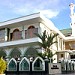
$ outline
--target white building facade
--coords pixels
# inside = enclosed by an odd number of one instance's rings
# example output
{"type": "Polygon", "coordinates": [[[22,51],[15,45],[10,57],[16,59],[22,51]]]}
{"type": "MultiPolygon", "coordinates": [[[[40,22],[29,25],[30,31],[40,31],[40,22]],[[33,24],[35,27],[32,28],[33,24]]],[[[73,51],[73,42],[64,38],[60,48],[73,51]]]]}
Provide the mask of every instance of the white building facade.
{"type": "Polygon", "coordinates": [[[52,45],[51,49],[53,52],[53,53],[57,52],[58,53],[54,55],[53,59],[55,59],[54,62],[58,62],[60,58],[61,60],[62,58],[66,59],[70,59],[70,53],[71,55],[74,50],[70,50],[70,48],[66,48],[66,43],[70,43],[71,41],[75,41],[75,36],[74,36],[75,34],[74,33],[75,29],[73,29],[75,25],[74,24],[73,10],[74,8],[73,4],[70,5],[71,13],[71,18],[72,24],[71,22],[72,26],[71,25],[72,29],[72,36],[66,37],[58,30],[50,20],[44,17],[41,13],[37,13],[25,16],[10,20],[6,21],[0,23],[0,56],[4,56],[8,61],[11,58],[20,59],[18,58],[24,57],[28,57],[28,58],[32,57],[36,57],[37,55],[37,53],[42,52],[42,48],[38,45],[38,42],[42,41],[37,37],[33,34],[36,33],[42,34],[43,31],[46,30],[48,34],[53,33],[57,33],[60,35],[54,40],[57,40],[58,43],[52,45]]]}

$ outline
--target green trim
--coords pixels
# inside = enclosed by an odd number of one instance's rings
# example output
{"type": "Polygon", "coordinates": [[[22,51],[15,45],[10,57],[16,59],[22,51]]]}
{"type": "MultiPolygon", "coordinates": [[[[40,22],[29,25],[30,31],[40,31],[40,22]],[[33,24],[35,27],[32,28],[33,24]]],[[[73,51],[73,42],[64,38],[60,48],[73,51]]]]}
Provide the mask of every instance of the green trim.
{"type": "Polygon", "coordinates": [[[66,28],[68,29],[64,29],[60,30],[62,34],[66,36],[70,36],[72,33],[72,29],[70,28],[66,28]]]}

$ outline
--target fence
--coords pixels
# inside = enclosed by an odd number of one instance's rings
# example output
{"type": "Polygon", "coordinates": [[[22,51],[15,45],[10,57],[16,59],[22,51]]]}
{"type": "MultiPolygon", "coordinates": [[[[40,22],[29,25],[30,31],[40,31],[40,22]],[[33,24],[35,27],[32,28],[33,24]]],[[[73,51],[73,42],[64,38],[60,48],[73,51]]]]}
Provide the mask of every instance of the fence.
{"type": "Polygon", "coordinates": [[[64,60],[64,59],[60,61],[61,65],[61,72],[64,73],[71,73],[75,72],[75,62],[70,60],[66,60],[68,59],[64,60]]]}
{"type": "Polygon", "coordinates": [[[21,60],[17,61],[13,58],[10,59],[7,65],[7,68],[6,75],[47,75],[57,73],[71,73],[75,72],[75,62],[70,60],[64,60],[64,59],[59,62],[60,63],[54,63],[56,64],[52,63],[48,63],[50,62],[48,60],[44,60],[40,57],[36,57],[33,61],[31,59],[31,61],[25,57],[24,56],[21,60]],[[55,72],[56,71],[58,72],[55,72]]]}
{"type": "Polygon", "coordinates": [[[19,61],[17,61],[13,58],[12,57],[8,63],[7,68],[6,75],[48,75],[48,61],[43,60],[41,57],[36,57],[35,60],[34,60],[30,62],[29,59],[28,59],[25,57],[23,58],[19,61]]]}

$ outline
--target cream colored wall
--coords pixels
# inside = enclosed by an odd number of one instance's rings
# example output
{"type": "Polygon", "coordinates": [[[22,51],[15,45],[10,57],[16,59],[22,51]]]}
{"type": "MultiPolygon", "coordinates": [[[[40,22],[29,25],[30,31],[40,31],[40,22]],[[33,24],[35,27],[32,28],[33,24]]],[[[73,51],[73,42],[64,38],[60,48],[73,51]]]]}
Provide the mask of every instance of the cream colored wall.
{"type": "Polygon", "coordinates": [[[18,27],[15,27],[10,29],[10,33],[14,32],[13,31],[13,30],[18,29],[21,31],[23,30],[27,30],[29,26],[34,26],[35,28],[39,28],[39,23],[34,23],[36,24],[31,24],[23,26],[22,25],[18,27]]]}
{"type": "Polygon", "coordinates": [[[29,26],[34,26],[35,28],[39,28],[40,23],[36,23],[32,24],[29,24],[24,26],[24,30],[27,30],[29,26]]]}
{"type": "MultiPolygon", "coordinates": [[[[58,43],[56,43],[52,45],[53,53],[55,53],[57,51],[62,51],[66,49],[64,47],[65,43],[64,45],[64,40],[58,36],[57,37],[56,39],[58,43]]],[[[61,54],[63,54],[63,58],[65,58],[65,54],[62,52],[60,53],[58,53],[53,56],[53,59],[57,59],[53,61],[55,62],[53,63],[58,62],[59,59],[61,59],[61,54]]]]}
{"type": "Polygon", "coordinates": [[[57,42],[58,46],[58,50],[65,50],[65,44],[63,39],[59,37],[57,38],[58,44],[57,42]]]}
{"type": "Polygon", "coordinates": [[[47,32],[48,35],[49,33],[50,35],[51,31],[47,26],[42,23],[40,23],[40,27],[41,33],[44,32],[45,29],[47,32]]]}

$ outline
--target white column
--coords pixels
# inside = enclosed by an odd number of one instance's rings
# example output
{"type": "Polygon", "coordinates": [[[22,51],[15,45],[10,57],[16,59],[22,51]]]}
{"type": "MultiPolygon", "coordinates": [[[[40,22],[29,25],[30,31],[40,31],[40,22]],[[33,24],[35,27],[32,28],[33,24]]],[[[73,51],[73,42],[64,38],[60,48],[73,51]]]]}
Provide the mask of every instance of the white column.
{"type": "Polygon", "coordinates": [[[74,13],[74,4],[72,3],[68,6],[70,6],[71,14],[72,16],[74,13]]]}
{"type": "Polygon", "coordinates": [[[70,6],[71,14],[70,13],[71,22],[72,34],[72,36],[75,36],[75,19],[74,10],[74,6],[75,6],[72,2],[69,6],[70,6]]]}
{"type": "Polygon", "coordinates": [[[24,26],[22,26],[22,38],[25,39],[25,33],[24,26]]]}
{"type": "Polygon", "coordinates": [[[5,28],[5,40],[6,42],[8,37],[7,34],[7,28],[5,28]]]}
{"type": "Polygon", "coordinates": [[[63,38],[62,40],[62,51],[63,49],[63,38]]]}
{"type": "Polygon", "coordinates": [[[57,40],[58,44],[57,42],[58,46],[57,44],[57,50],[59,50],[59,38],[57,36],[57,40]]]}

